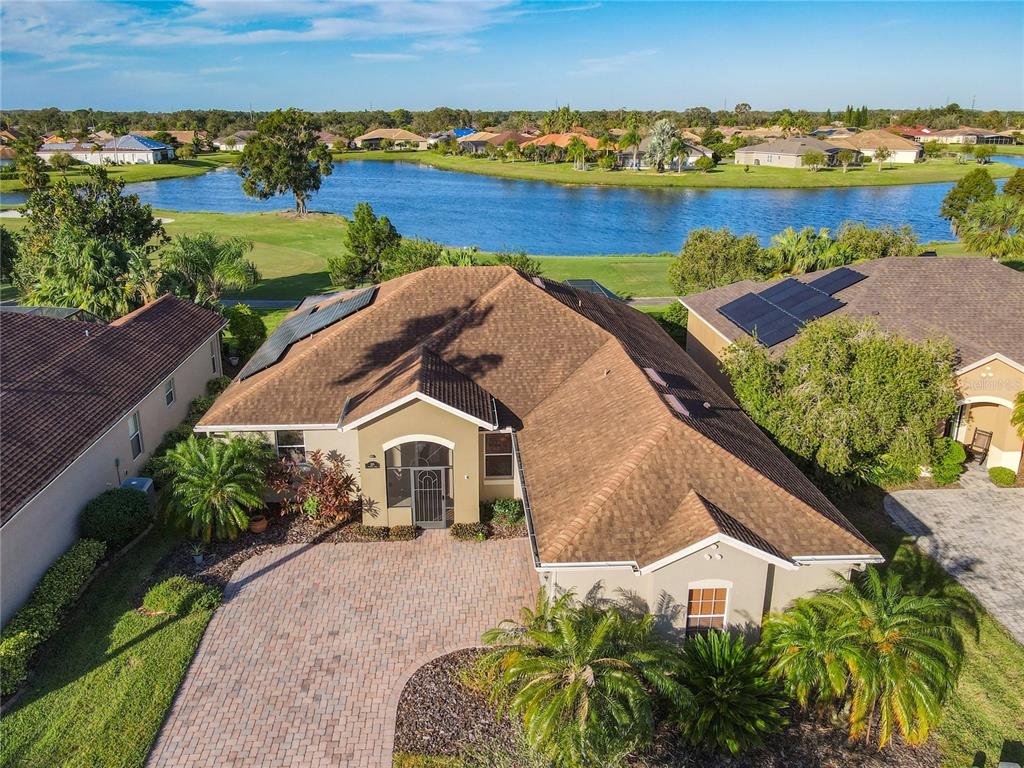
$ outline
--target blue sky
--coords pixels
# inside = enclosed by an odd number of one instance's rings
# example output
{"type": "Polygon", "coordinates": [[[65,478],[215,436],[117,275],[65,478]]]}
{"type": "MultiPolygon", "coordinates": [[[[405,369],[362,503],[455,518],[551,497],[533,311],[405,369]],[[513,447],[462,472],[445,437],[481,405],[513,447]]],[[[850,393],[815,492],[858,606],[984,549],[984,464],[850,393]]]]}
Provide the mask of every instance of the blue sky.
{"type": "Polygon", "coordinates": [[[216,107],[266,109],[291,105],[313,110],[448,106],[484,109],[544,109],[567,102],[577,109],[721,107],[746,102],[759,109],[844,107],[847,103],[900,107],[941,105],[951,101],[986,109],[1024,109],[1024,5],[1020,3],[856,3],[508,2],[501,0],[451,2],[322,0],[181,0],[173,2],[66,0],[60,2],[5,0],[0,8],[0,107],[82,107],[155,110],[216,107]]]}

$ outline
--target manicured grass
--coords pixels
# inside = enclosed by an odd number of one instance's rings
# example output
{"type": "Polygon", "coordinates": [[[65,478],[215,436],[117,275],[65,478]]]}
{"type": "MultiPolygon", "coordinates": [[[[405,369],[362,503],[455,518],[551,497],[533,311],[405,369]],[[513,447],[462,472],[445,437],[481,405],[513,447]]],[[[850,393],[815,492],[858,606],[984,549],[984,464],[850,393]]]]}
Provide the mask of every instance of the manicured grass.
{"type": "Polygon", "coordinates": [[[667,279],[668,267],[674,257],[666,254],[646,256],[603,256],[539,257],[544,276],[559,280],[579,278],[593,278],[621,296],[674,296],[667,279]]]}
{"type": "MultiPolygon", "coordinates": [[[[369,151],[336,154],[336,160],[358,159],[422,163],[447,170],[526,180],[536,180],[568,184],[712,188],[815,188],[913,184],[955,181],[977,166],[973,164],[958,164],[954,158],[943,158],[915,164],[896,164],[879,171],[877,165],[861,168],[851,168],[846,174],[840,169],[826,169],[816,172],[800,169],[753,167],[738,166],[727,160],[705,175],[691,170],[681,174],[668,172],[659,174],[652,170],[636,171],[605,171],[592,167],[586,171],[575,170],[571,163],[502,162],[483,158],[460,156],[446,156],[430,151],[369,151]]],[[[993,163],[985,167],[994,178],[1011,176],[1016,168],[1008,164],[993,163]]]]}
{"type": "Polygon", "coordinates": [[[292,310],[290,309],[257,309],[256,311],[263,319],[269,336],[292,310]]]}
{"type": "MultiPolygon", "coordinates": [[[[200,175],[214,169],[237,162],[237,154],[219,152],[202,155],[192,160],[178,160],[168,163],[142,165],[108,166],[107,169],[111,176],[122,179],[127,183],[200,175]]],[[[0,181],[0,192],[23,191],[24,187],[19,178],[5,178],[0,181]]],[[[78,165],[70,167],[66,176],[68,180],[79,181],[85,178],[84,170],[85,166],[78,165]]],[[[61,173],[54,171],[48,171],[52,183],[62,177],[61,173]]]]}
{"type": "Polygon", "coordinates": [[[4,766],[102,766],[106,768],[134,768],[142,765],[213,612],[205,610],[181,617],[147,616],[138,611],[146,581],[174,543],[162,533],[154,533],[96,578],[35,664],[35,672],[26,691],[0,723],[0,763],[4,766]]]}

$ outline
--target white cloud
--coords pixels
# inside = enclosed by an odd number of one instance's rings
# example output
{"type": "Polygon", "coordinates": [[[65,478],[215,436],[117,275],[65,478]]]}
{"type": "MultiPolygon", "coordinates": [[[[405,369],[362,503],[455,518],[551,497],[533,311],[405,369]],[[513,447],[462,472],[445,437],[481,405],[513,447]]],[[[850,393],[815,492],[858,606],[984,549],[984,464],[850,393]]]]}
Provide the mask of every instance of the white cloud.
{"type": "Polygon", "coordinates": [[[404,62],[417,60],[421,57],[413,54],[401,53],[373,52],[371,53],[351,53],[353,59],[378,62],[404,62]]]}
{"type": "Polygon", "coordinates": [[[412,45],[413,49],[418,51],[465,54],[474,54],[482,52],[482,47],[477,40],[466,38],[437,38],[417,42],[412,45]]]}
{"type": "Polygon", "coordinates": [[[643,49],[605,57],[585,58],[580,61],[580,66],[570,73],[577,76],[592,76],[627,71],[639,66],[643,61],[658,54],[658,49],[643,49]]]}

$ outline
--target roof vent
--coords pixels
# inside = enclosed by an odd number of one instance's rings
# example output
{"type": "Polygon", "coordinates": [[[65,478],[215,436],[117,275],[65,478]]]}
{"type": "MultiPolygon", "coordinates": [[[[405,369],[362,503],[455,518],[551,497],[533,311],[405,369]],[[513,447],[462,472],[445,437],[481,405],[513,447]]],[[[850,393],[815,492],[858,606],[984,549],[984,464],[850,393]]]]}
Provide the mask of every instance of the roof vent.
{"type": "Polygon", "coordinates": [[[540,277],[534,276],[531,281],[538,287],[542,289],[546,289],[545,283],[543,281],[540,277]]]}
{"type": "Polygon", "coordinates": [[[660,374],[655,369],[648,367],[643,368],[646,375],[655,383],[662,386],[667,386],[666,382],[660,374]]]}
{"type": "Polygon", "coordinates": [[[710,410],[711,409],[711,405],[709,402],[705,401],[703,404],[703,407],[710,410]]]}
{"type": "Polygon", "coordinates": [[[673,394],[665,394],[665,399],[672,409],[678,413],[685,416],[690,416],[691,414],[684,404],[673,394]]]}

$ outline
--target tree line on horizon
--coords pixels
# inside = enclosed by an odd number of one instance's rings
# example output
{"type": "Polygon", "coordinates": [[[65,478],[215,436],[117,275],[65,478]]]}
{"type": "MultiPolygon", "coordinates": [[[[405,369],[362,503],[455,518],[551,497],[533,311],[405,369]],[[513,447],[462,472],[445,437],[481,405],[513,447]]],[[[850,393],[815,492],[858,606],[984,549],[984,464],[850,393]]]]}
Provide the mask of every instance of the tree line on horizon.
{"type": "MultiPolygon", "coordinates": [[[[681,110],[575,110],[567,105],[551,110],[475,110],[442,106],[420,112],[406,109],[347,111],[305,111],[320,129],[351,138],[376,128],[404,128],[423,135],[459,127],[474,126],[481,129],[487,126],[516,131],[534,127],[555,132],[581,126],[597,138],[632,122],[648,125],[664,118],[681,128],[704,129],[721,125],[755,127],[782,125],[808,131],[837,120],[846,125],[865,128],[883,127],[896,123],[913,125],[924,124],[936,129],[952,128],[966,124],[995,131],[1024,124],[1024,111],[971,110],[954,103],[936,108],[892,109],[848,105],[841,109],[820,111],[803,109],[755,110],[747,103],[739,103],[732,109],[713,110],[702,105],[681,110]]],[[[14,127],[40,134],[55,130],[79,133],[101,128],[117,134],[133,130],[203,130],[215,137],[253,128],[271,111],[192,109],[162,112],[97,110],[89,109],[65,110],[54,107],[39,109],[10,109],[0,114],[0,128],[14,127]]]]}

